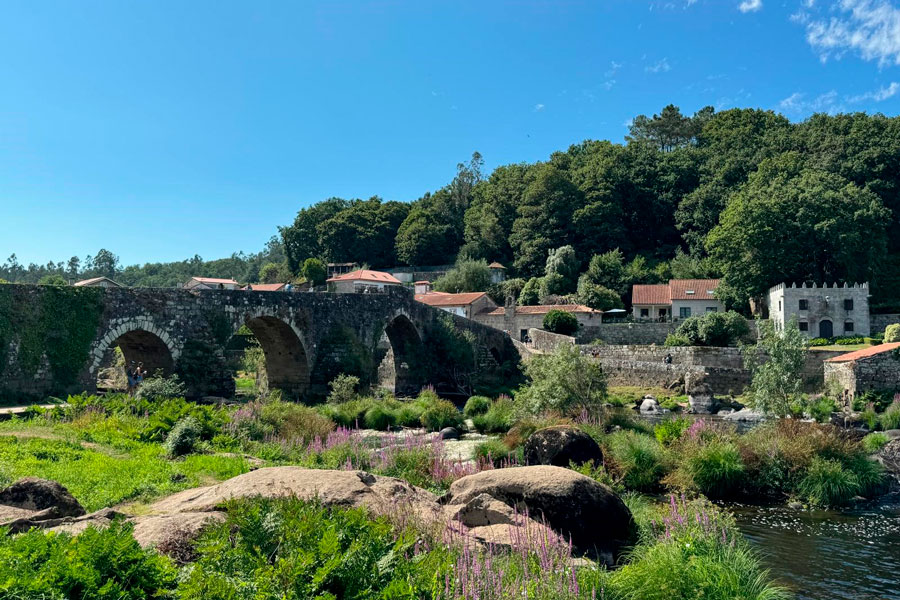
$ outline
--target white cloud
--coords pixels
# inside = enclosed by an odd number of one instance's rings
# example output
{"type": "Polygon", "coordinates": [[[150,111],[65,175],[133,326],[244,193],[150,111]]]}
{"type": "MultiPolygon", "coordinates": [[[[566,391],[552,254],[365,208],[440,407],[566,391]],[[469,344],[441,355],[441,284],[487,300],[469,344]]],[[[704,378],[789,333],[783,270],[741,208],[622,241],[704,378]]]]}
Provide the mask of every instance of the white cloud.
{"type": "Polygon", "coordinates": [[[834,114],[841,111],[843,107],[839,101],[837,92],[834,89],[809,100],[806,99],[806,94],[800,92],[796,92],[784,99],[779,104],[779,108],[784,112],[796,115],[804,115],[817,112],[824,112],[830,114],[834,114]]]}
{"type": "Polygon", "coordinates": [[[738,5],[738,10],[744,13],[754,12],[758,11],[762,8],[763,4],[762,0],[744,0],[738,5]]]}
{"type": "Polygon", "coordinates": [[[847,102],[855,103],[870,100],[877,102],[880,102],[888,99],[896,95],[900,90],[900,83],[896,82],[892,82],[886,87],[847,98],[847,102]]]}
{"type": "Polygon", "coordinates": [[[534,106],[534,111],[537,112],[544,110],[545,106],[544,104],[540,103],[539,103],[534,106]]]}
{"type": "Polygon", "coordinates": [[[652,73],[668,72],[671,68],[671,67],[666,57],[652,65],[645,66],[645,72],[652,73]]]}
{"type": "MultiPolygon", "coordinates": [[[[833,11],[839,14],[826,19],[820,14],[801,13],[795,17],[796,21],[806,26],[806,37],[809,44],[819,52],[820,59],[824,62],[832,57],[839,59],[848,51],[855,51],[865,60],[877,60],[880,66],[892,63],[900,66],[900,8],[888,0],[833,0],[833,11]]],[[[804,3],[808,9],[815,9],[814,3],[808,0],[804,3]]]]}

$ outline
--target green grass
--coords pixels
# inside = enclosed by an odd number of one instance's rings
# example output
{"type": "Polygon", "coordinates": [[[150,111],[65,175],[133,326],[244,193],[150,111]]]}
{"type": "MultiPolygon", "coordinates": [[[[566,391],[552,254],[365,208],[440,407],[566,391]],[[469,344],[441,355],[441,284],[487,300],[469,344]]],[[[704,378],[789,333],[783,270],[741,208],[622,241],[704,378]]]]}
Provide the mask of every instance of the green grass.
{"type": "Polygon", "coordinates": [[[834,344],[823,346],[818,346],[810,348],[810,350],[824,350],[833,351],[850,352],[871,347],[873,344],[864,343],[856,344],[844,345],[834,344]]]}

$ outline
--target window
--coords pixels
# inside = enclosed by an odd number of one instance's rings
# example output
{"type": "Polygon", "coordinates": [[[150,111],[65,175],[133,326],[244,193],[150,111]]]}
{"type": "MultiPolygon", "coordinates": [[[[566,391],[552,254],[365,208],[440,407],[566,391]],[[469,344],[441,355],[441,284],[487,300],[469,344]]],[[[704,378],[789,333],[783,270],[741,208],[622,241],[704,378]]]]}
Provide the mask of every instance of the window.
{"type": "Polygon", "coordinates": [[[809,326],[808,322],[804,322],[802,321],[798,323],[798,327],[800,331],[809,331],[809,326]]]}
{"type": "Polygon", "coordinates": [[[853,309],[853,299],[845,299],[844,302],[844,309],[848,311],[852,311],[853,309]]]}
{"type": "Polygon", "coordinates": [[[854,325],[852,321],[846,321],[844,324],[844,329],[845,333],[852,332],[854,331],[854,325]]]}
{"type": "Polygon", "coordinates": [[[680,318],[687,318],[691,316],[691,308],[689,307],[680,307],[680,318]]]}
{"type": "Polygon", "coordinates": [[[686,290],[685,292],[687,295],[691,295],[695,294],[695,290],[686,290]]]}
{"type": "Polygon", "coordinates": [[[782,302],[780,299],[778,302],[778,311],[780,312],[782,309],[782,302]]]}
{"type": "Polygon", "coordinates": [[[717,307],[709,307],[709,306],[704,310],[708,313],[712,313],[717,312],[717,307]]]}
{"type": "Polygon", "coordinates": [[[809,304],[809,303],[807,299],[800,299],[799,302],[799,310],[808,310],[809,304]]]}
{"type": "Polygon", "coordinates": [[[643,318],[645,318],[649,317],[649,309],[645,308],[641,308],[643,309],[640,309],[640,316],[643,318]]]}

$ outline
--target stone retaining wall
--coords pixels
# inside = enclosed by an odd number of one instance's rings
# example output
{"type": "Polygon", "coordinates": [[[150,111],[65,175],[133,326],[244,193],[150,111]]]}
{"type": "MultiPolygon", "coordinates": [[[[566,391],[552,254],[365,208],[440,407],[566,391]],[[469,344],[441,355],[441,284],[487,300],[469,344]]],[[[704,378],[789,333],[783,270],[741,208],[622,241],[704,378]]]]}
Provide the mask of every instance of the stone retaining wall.
{"type": "Polygon", "coordinates": [[[549,332],[545,330],[531,328],[528,332],[531,342],[530,346],[535,350],[542,352],[552,352],[558,346],[562,344],[573,345],[576,343],[576,338],[570,336],[549,332]]]}
{"type": "Polygon", "coordinates": [[[883,333],[886,327],[891,324],[900,323],[900,314],[874,314],[870,316],[870,323],[871,321],[870,330],[872,335],[879,333],[883,333]]]}
{"type": "MultiPolygon", "coordinates": [[[[680,323],[676,321],[663,323],[651,322],[604,323],[582,327],[577,334],[578,343],[587,344],[599,339],[608,345],[663,345],[668,335],[675,332],[680,323]]],[[[757,325],[755,321],[748,320],[749,333],[745,341],[752,342],[757,339],[757,325]]]]}

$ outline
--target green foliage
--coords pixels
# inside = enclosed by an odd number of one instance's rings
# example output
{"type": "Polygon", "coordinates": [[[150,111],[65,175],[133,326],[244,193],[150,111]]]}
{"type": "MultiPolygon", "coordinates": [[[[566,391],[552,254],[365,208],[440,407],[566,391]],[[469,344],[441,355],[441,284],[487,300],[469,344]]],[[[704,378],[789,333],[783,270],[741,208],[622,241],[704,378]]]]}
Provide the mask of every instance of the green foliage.
{"type": "Polygon", "coordinates": [[[500,439],[491,439],[479,443],[474,450],[473,456],[476,461],[494,465],[498,467],[502,466],[504,462],[508,462],[514,454],[500,439]]]}
{"type": "Polygon", "coordinates": [[[531,382],[516,392],[515,398],[519,411],[524,414],[538,415],[546,411],[555,411],[561,414],[575,414],[583,409],[592,410],[598,408],[606,399],[606,379],[599,364],[582,355],[579,349],[572,345],[560,345],[551,354],[534,356],[525,365],[525,373],[531,382]]]}
{"type": "Polygon", "coordinates": [[[800,483],[798,490],[811,504],[818,506],[838,506],[847,502],[859,493],[860,489],[859,479],[854,473],[844,467],[840,461],[815,457],[812,461],[806,475],[800,483]]]}
{"type": "Polygon", "coordinates": [[[421,416],[421,422],[427,431],[438,431],[446,427],[454,427],[458,429],[462,427],[462,415],[453,403],[442,399],[431,399],[423,400],[421,396],[418,401],[423,403],[425,408],[421,416]]]}
{"type": "Polygon", "coordinates": [[[492,403],[490,399],[484,396],[472,396],[467,401],[464,407],[463,412],[466,417],[472,417],[485,414],[491,407],[492,403]]]}
{"type": "Polygon", "coordinates": [[[900,341],[900,323],[888,325],[885,329],[883,339],[884,343],[892,343],[900,341]]]}
{"type": "Polygon", "coordinates": [[[832,344],[831,340],[827,338],[816,337],[818,338],[813,338],[808,342],[808,346],[812,347],[827,346],[832,344]]]}
{"type": "Polygon", "coordinates": [[[293,275],[286,261],[278,263],[272,262],[267,263],[260,268],[258,276],[259,282],[268,284],[277,283],[288,283],[293,279],[293,275]]]}
{"type": "Polygon", "coordinates": [[[580,304],[588,306],[595,309],[604,311],[623,308],[622,299],[616,292],[599,284],[593,283],[586,275],[582,275],[578,282],[576,297],[576,301],[580,304]]]}
{"type": "Polygon", "coordinates": [[[507,433],[512,426],[514,418],[514,403],[508,396],[501,396],[491,404],[489,409],[483,414],[472,417],[474,427],[478,432],[483,434],[492,433],[507,433]]]}
{"type": "Polygon", "coordinates": [[[169,457],[179,457],[193,452],[201,434],[201,427],[199,422],[195,418],[188,416],[177,423],[168,435],[163,445],[169,457]]]}
{"type": "Polygon", "coordinates": [[[700,445],[687,458],[684,464],[685,474],[690,478],[693,487],[710,498],[721,498],[731,496],[744,481],[745,469],[738,448],[730,442],[715,440],[706,444],[700,445]]]}
{"type": "Polygon", "coordinates": [[[752,374],[752,380],[747,395],[757,410],[782,417],[787,415],[792,404],[801,399],[802,373],[806,352],[806,337],[798,330],[797,323],[793,320],[786,324],[783,331],[776,331],[771,321],[763,321],[759,323],[760,337],[756,346],[743,348],[745,365],[752,374]],[[767,360],[761,361],[762,351],[768,356],[767,360]]]}
{"type": "Polygon", "coordinates": [[[895,429],[900,428],[900,398],[896,397],[893,401],[885,410],[880,419],[880,424],[884,430],[895,429]]]}
{"type": "Polygon", "coordinates": [[[808,404],[808,413],[810,417],[821,423],[825,423],[829,422],[832,414],[836,408],[835,401],[827,396],[823,396],[818,399],[809,403],[808,404]]]}
{"type": "Polygon", "coordinates": [[[443,276],[437,279],[433,284],[436,291],[449,293],[480,292],[485,291],[491,286],[491,274],[486,260],[459,260],[456,265],[443,276]]]}
{"type": "Polygon", "coordinates": [[[629,430],[624,430],[609,435],[605,440],[607,452],[606,456],[612,461],[613,470],[626,488],[639,491],[653,491],[659,487],[660,481],[666,472],[663,449],[656,440],[648,436],[629,430]]]}
{"type": "Polygon", "coordinates": [[[666,345],[671,346],[679,345],[698,346],[729,346],[749,333],[749,327],[745,318],[736,312],[728,311],[723,313],[710,312],[700,316],[692,316],[682,321],[676,331],[667,338],[666,345]]]}
{"type": "Polygon", "coordinates": [[[42,277],[38,282],[39,285],[46,285],[63,286],[67,285],[67,282],[63,276],[56,274],[50,274],[42,277]]]}
{"type": "Polygon", "coordinates": [[[691,420],[684,418],[676,418],[666,420],[658,424],[654,428],[654,435],[659,442],[664,445],[669,445],[680,439],[683,434],[691,424],[691,420]]]}
{"type": "Polygon", "coordinates": [[[532,277],[524,285],[518,298],[518,304],[524,306],[538,305],[540,297],[541,278],[532,277]]]}
{"type": "Polygon", "coordinates": [[[330,404],[340,404],[352,401],[357,398],[356,390],[360,382],[360,378],[353,375],[341,374],[329,382],[330,392],[327,399],[330,404]]]}
{"type": "Polygon", "coordinates": [[[385,431],[390,429],[397,425],[397,414],[381,404],[376,404],[367,410],[365,414],[364,421],[365,427],[381,431],[385,431]]]}
{"type": "Polygon", "coordinates": [[[248,403],[233,414],[228,430],[233,436],[240,440],[262,441],[272,437],[276,437],[296,444],[309,443],[317,438],[324,439],[335,427],[334,422],[329,417],[321,415],[313,408],[293,402],[286,402],[276,398],[268,400],[248,403]]]}
{"type": "Polygon", "coordinates": [[[320,286],[324,285],[327,277],[327,269],[324,262],[317,258],[307,258],[303,263],[300,272],[301,276],[314,286],[320,286]]]}
{"type": "Polygon", "coordinates": [[[136,396],[138,399],[145,400],[152,402],[173,398],[183,398],[188,391],[175,374],[168,377],[151,377],[143,381],[137,391],[136,396]]]}
{"type": "Polygon", "coordinates": [[[7,598],[35,599],[39,598],[77,600],[89,598],[99,600],[136,600],[169,598],[176,583],[176,570],[169,560],[141,547],[132,536],[132,526],[114,523],[104,529],[89,528],[76,537],[65,534],[48,534],[36,529],[16,536],[0,535],[0,597],[7,598]]]}
{"type": "Polygon", "coordinates": [[[881,450],[890,440],[887,435],[881,432],[875,432],[867,434],[862,440],[861,444],[866,453],[870,454],[874,454],[881,450]]]}
{"type": "Polygon", "coordinates": [[[550,251],[545,266],[545,277],[548,281],[554,275],[559,281],[552,287],[555,288],[547,293],[554,294],[565,294],[574,291],[575,285],[578,278],[580,263],[576,255],[575,249],[570,245],[566,245],[550,251]]]}
{"type": "Polygon", "coordinates": [[[548,312],[544,317],[542,325],[545,330],[563,335],[573,336],[578,330],[579,324],[575,315],[567,311],[555,309],[548,312]]]}

